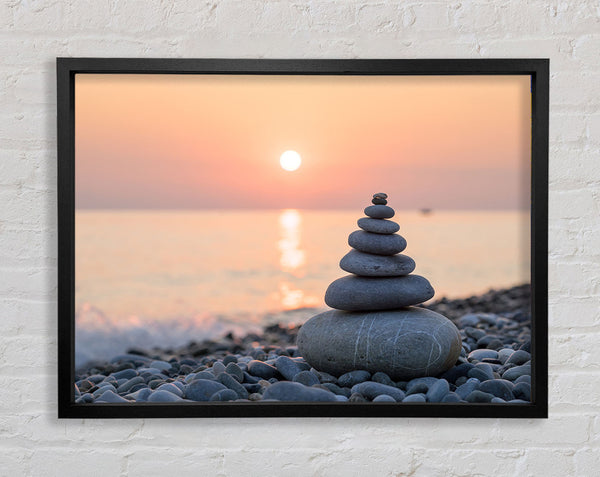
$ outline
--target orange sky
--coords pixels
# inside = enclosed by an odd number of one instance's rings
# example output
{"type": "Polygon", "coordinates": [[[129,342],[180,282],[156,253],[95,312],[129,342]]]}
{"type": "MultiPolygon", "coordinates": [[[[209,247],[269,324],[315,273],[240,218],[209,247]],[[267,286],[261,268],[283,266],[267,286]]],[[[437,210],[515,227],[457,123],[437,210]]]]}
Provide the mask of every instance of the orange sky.
{"type": "Polygon", "coordinates": [[[529,208],[530,146],[530,76],[245,76],[223,75],[76,75],[76,208],[166,209],[211,208],[355,208],[365,206],[374,192],[382,191],[390,195],[390,205],[398,209],[430,207],[437,209],[506,209],[529,208]],[[299,152],[304,162],[295,173],[281,170],[278,156],[290,148],[299,152]]]}

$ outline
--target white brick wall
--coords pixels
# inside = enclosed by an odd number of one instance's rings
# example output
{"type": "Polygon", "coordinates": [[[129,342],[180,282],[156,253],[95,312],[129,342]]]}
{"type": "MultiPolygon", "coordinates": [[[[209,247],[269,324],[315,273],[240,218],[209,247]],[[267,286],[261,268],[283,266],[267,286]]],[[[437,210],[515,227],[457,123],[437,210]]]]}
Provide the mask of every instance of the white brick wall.
{"type": "Polygon", "coordinates": [[[596,1],[500,0],[479,1],[293,0],[235,0],[229,1],[5,0],[0,4],[0,296],[0,476],[147,475],[371,475],[454,476],[480,475],[537,476],[597,475],[600,470],[600,305],[600,4],[596,1]],[[493,57],[551,57],[550,231],[550,419],[543,421],[514,420],[364,419],[275,419],[60,421],[56,420],[56,188],[55,85],[54,58],[60,56],[364,58],[493,57]]]}

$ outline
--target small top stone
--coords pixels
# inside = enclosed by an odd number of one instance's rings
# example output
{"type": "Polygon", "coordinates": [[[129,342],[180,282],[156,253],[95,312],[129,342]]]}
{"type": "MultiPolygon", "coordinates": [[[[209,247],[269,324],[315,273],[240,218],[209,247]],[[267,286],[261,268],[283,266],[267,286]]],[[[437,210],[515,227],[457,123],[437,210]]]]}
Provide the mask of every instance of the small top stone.
{"type": "Polygon", "coordinates": [[[372,203],[376,205],[386,205],[387,203],[387,194],[383,193],[377,193],[373,195],[372,203]]]}

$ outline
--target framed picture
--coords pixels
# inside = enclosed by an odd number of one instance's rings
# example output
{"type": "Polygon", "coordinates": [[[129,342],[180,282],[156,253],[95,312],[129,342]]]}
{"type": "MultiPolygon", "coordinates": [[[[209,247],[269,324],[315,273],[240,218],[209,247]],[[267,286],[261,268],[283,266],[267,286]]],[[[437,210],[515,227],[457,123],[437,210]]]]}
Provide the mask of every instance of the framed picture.
{"type": "Polygon", "coordinates": [[[547,232],[549,63],[547,59],[344,60],[141,59],[63,58],[57,59],[59,281],[58,298],[59,418],[336,416],[379,417],[547,417],[547,232]]]}

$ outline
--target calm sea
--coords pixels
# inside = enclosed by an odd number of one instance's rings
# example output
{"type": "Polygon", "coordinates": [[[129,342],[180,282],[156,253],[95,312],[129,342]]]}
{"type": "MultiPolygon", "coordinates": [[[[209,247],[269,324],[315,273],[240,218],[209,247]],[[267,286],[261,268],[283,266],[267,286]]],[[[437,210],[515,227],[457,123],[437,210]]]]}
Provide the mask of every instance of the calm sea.
{"type": "MultiPolygon", "coordinates": [[[[173,346],[195,340],[219,336],[230,330],[239,333],[258,329],[270,322],[302,322],[314,314],[313,308],[324,308],[323,295],[329,283],[345,274],[337,264],[348,250],[347,239],[361,214],[354,211],[305,211],[289,209],[265,211],[77,211],[76,216],[76,360],[80,364],[89,359],[107,358],[130,347],[173,346]]],[[[394,218],[408,243],[405,253],[416,261],[416,273],[427,277],[437,292],[434,298],[467,296],[498,288],[529,282],[529,213],[494,211],[435,211],[429,214],[400,210],[394,218]]]]}

